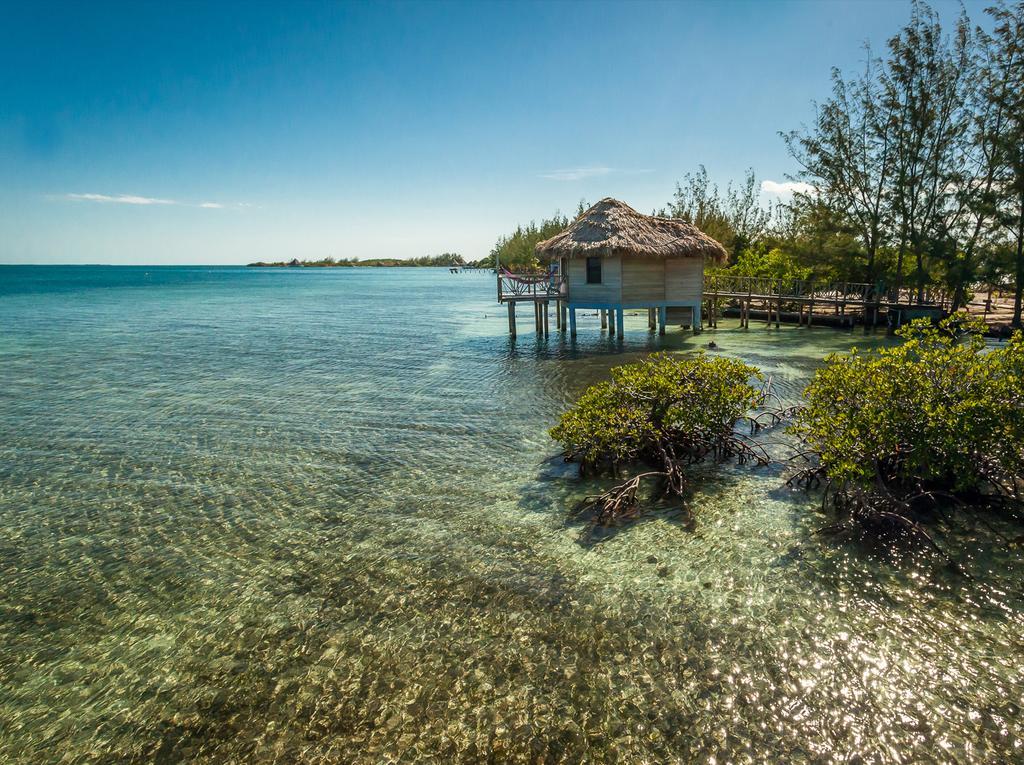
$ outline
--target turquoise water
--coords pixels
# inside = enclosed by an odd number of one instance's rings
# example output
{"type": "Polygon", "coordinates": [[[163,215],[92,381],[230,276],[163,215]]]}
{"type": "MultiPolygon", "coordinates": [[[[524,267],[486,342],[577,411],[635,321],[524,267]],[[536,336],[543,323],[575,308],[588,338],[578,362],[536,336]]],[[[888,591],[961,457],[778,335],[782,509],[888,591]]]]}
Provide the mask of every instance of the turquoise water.
{"type": "MultiPolygon", "coordinates": [[[[690,353],[708,341],[772,374],[776,391],[793,400],[825,353],[883,340],[825,329],[738,330],[734,323],[700,336],[647,334],[645,316],[628,316],[624,344],[600,335],[595,317],[583,317],[575,346],[556,334],[539,340],[525,311],[513,343],[490,276],[431,269],[255,270],[224,268],[2,268],[0,276],[0,759],[5,762],[905,762],[1004,762],[1024,759],[1024,571],[1015,531],[987,518],[975,528],[941,527],[934,533],[976,577],[967,581],[930,560],[892,559],[821,539],[814,499],[785,489],[780,468],[709,470],[686,514],[667,507],[600,539],[584,539],[566,509],[596,485],[582,483],[545,434],[560,410],[611,366],[658,349],[690,353]]],[[[767,436],[781,455],[791,444],[776,432],[767,436]]]]}

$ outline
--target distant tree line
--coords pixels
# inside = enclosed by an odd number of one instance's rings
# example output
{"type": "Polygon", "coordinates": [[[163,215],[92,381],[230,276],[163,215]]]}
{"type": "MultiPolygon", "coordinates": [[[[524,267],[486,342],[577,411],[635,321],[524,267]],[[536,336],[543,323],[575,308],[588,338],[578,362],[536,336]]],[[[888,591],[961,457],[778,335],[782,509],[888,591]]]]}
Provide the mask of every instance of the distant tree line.
{"type": "MultiPolygon", "coordinates": [[[[875,56],[869,48],[863,70],[854,74],[833,70],[831,95],[816,106],[813,122],[781,135],[800,170],[790,178],[795,189],[791,202],[764,205],[753,169],[740,182],[719,189],[702,166],[679,182],[671,202],[654,213],[686,220],[720,241],[730,253],[727,270],[742,275],[867,282],[891,291],[909,287],[919,303],[930,289],[946,290],[955,309],[969,300],[972,287],[998,284],[1014,291],[1014,326],[1020,326],[1024,291],[1024,2],[1000,3],[987,9],[988,29],[973,24],[963,11],[950,31],[944,30],[936,13],[924,2],[913,2],[909,22],[888,40],[884,55],[875,56]]],[[[552,218],[523,227],[500,239],[482,265],[493,265],[495,255],[507,267],[537,267],[532,246],[566,228],[571,220],[557,213],[552,218]]]]}
{"type": "Polygon", "coordinates": [[[317,260],[299,260],[271,262],[257,262],[248,264],[253,267],[283,267],[287,266],[308,267],[450,267],[466,265],[463,257],[458,253],[440,253],[442,254],[406,259],[384,258],[366,259],[325,257],[317,260]]]}

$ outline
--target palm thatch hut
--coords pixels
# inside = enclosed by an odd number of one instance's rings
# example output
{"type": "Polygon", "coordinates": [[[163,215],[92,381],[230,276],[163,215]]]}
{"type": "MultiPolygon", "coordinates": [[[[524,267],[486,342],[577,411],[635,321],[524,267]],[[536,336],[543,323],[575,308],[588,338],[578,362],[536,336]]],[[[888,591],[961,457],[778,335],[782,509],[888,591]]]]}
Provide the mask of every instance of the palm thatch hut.
{"type": "Polygon", "coordinates": [[[586,211],[566,231],[537,244],[537,256],[558,263],[558,272],[564,276],[564,304],[568,310],[570,333],[576,335],[575,309],[598,309],[605,317],[609,311],[615,318],[615,327],[619,336],[623,335],[623,309],[647,308],[651,328],[656,320],[662,334],[668,321],[699,328],[705,260],[724,261],[728,253],[721,244],[692,225],[679,220],[641,214],[621,201],[606,197],[586,211]]]}

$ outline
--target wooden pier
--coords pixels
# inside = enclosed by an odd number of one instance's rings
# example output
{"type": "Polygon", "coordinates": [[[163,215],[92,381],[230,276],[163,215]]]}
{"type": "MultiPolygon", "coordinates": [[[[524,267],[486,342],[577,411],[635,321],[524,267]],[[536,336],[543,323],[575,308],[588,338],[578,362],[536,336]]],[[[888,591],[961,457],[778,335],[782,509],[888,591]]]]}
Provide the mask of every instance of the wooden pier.
{"type": "Polygon", "coordinates": [[[884,323],[897,326],[919,316],[934,316],[949,310],[951,302],[945,293],[926,291],[919,296],[913,289],[887,290],[884,285],[852,282],[821,282],[714,274],[706,274],[704,278],[703,295],[708,326],[715,327],[725,308],[740,318],[740,327],[749,327],[752,314],[765,319],[766,325],[780,326],[784,313],[788,317],[795,314],[797,325],[812,326],[816,310],[819,318],[829,317],[829,323],[852,326],[856,323],[872,326],[884,323]]]}
{"type": "MultiPolygon", "coordinates": [[[[852,282],[829,283],[716,274],[705,274],[703,280],[703,310],[697,313],[699,327],[716,327],[719,318],[726,314],[739,318],[741,327],[749,328],[752,321],[763,321],[765,326],[793,323],[809,327],[815,322],[844,326],[859,324],[869,327],[881,324],[898,326],[916,317],[940,315],[950,309],[951,301],[946,293],[926,291],[919,297],[914,289],[888,290],[882,285],[852,282]]],[[[554,303],[554,324],[557,331],[574,329],[567,320],[567,287],[564,277],[557,274],[517,274],[501,273],[497,280],[497,301],[508,306],[509,333],[514,337],[517,333],[516,310],[518,304],[527,303],[533,305],[536,333],[546,336],[550,330],[550,314],[554,303]]],[[[611,315],[611,311],[598,311],[603,331],[621,323],[621,317],[611,315]]],[[[659,327],[657,309],[649,309],[648,324],[651,329],[659,327]]]]}
{"type": "Polygon", "coordinates": [[[528,303],[533,305],[534,310],[535,328],[538,335],[548,335],[550,326],[549,318],[551,301],[555,302],[555,329],[561,331],[566,328],[566,306],[567,286],[564,278],[556,274],[535,275],[531,274],[510,274],[500,273],[497,280],[498,302],[507,304],[508,310],[509,332],[512,337],[517,336],[516,315],[516,308],[519,303],[528,303]]]}

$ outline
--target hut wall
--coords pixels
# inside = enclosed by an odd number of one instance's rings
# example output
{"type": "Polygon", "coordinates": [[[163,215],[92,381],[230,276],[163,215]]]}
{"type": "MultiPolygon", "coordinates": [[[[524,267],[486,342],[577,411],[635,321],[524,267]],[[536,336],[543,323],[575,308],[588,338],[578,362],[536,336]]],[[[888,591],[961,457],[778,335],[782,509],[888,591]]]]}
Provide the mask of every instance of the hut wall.
{"type": "Polygon", "coordinates": [[[703,284],[703,259],[699,257],[688,257],[684,258],[673,258],[665,260],[665,299],[668,305],[699,302],[702,298],[703,284]]]}
{"type": "Polygon", "coordinates": [[[622,283],[622,261],[619,256],[602,257],[602,284],[586,284],[586,258],[573,258],[568,261],[568,271],[569,299],[571,303],[617,304],[621,301],[622,283]]]}
{"type": "Polygon", "coordinates": [[[621,275],[622,287],[622,302],[627,305],[633,303],[659,303],[665,300],[666,288],[666,260],[659,258],[645,258],[627,257],[622,259],[621,275]]]}

